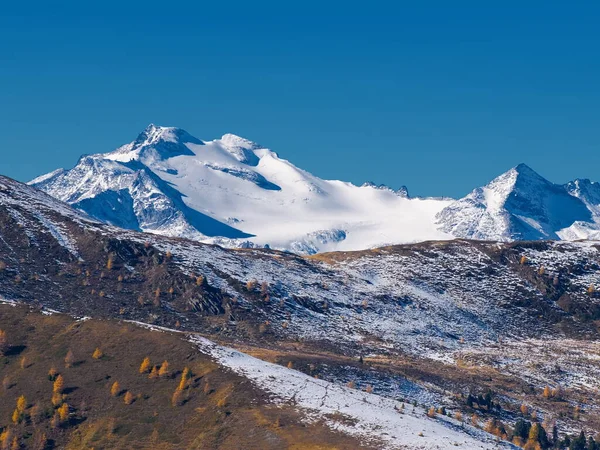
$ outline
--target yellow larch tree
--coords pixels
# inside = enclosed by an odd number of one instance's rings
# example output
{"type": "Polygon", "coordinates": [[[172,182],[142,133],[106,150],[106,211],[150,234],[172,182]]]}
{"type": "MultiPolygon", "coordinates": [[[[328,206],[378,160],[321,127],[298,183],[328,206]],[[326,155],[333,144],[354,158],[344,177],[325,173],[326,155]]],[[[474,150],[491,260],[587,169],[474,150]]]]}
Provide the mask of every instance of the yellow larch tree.
{"type": "Polygon", "coordinates": [[[127,391],[124,396],[124,403],[127,405],[129,405],[133,403],[135,397],[134,396],[130,391],[127,391]]]}
{"type": "Polygon", "coordinates": [[[188,367],[185,367],[182,373],[179,385],[177,389],[180,391],[182,391],[186,388],[188,383],[188,379],[190,378],[190,371],[188,367]]]}
{"type": "Polygon", "coordinates": [[[151,372],[150,370],[149,378],[152,379],[158,378],[159,374],[158,368],[155,366],[153,366],[151,372]]]}
{"type": "Polygon", "coordinates": [[[3,356],[8,349],[8,339],[6,331],[0,329],[0,356],[3,356]]]}
{"type": "Polygon", "coordinates": [[[146,357],[142,362],[139,369],[139,373],[145,373],[149,372],[151,366],[151,362],[149,357],[146,357]]]}
{"type": "Polygon", "coordinates": [[[53,393],[57,393],[60,394],[63,392],[64,388],[64,380],[63,376],[59,374],[56,378],[53,385],[53,393]]]}
{"type": "Polygon", "coordinates": [[[63,403],[57,410],[59,415],[60,421],[63,422],[67,421],[67,420],[69,416],[69,406],[67,403],[63,403]]]}
{"type": "Polygon", "coordinates": [[[158,374],[161,377],[165,377],[169,375],[169,365],[168,361],[165,360],[161,365],[158,374]]]}
{"type": "Polygon", "coordinates": [[[112,385],[110,391],[112,396],[115,397],[119,394],[121,390],[120,385],[118,381],[115,381],[112,385]]]}

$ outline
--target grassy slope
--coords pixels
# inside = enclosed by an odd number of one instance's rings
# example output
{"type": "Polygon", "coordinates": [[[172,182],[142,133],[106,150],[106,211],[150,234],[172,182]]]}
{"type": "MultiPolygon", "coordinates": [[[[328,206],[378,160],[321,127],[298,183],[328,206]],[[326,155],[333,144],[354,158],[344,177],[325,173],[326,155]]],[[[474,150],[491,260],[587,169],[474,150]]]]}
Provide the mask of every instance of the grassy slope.
{"type": "Polygon", "coordinates": [[[38,435],[45,433],[50,443],[49,448],[88,449],[128,448],[179,449],[187,448],[210,449],[238,449],[243,441],[244,448],[269,449],[293,448],[306,449],[359,448],[359,443],[331,431],[322,424],[302,424],[300,416],[291,408],[269,406],[263,394],[251,386],[248,381],[221,368],[175,334],[146,330],[131,324],[109,320],[76,321],[65,315],[48,316],[21,306],[0,305],[0,329],[6,330],[11,346],[7,356],[0,357],[0,378],[7,380],[0,392],[0,428],[10,427],[14,435],[19,436],[22,448],[33,448],[38,435]],[[67,402],[71,407],[71,420],[57,429],[52,427],[51,418],[54,410],[51,401],[53,383],[48,379],[48,370],[54,366],[65,378],[67,402]],[[12,425],[11,416],[19,395],[27,397],[29,415],[34,404],[39,405],[43,416],[37,425],[29,418],[20,424],[12,425]],[[151,379],[137,371],[144,356],[149,356],[153,363],[160,364],[164,359],[169,361],[171,375],[163,379],[151,379]],[[172,407],[171,397],[179,382],[181,370],[187,365],[193,372],[191,386],[186,393],[187,401],[181,406],[172,407]],[[110,396],[110,388],[114,380],[137,397],[132,405],[125,405],[122,392],[117,398],[110,396]],[[65,367],[64,358],[70,348],[76,361],[70,369],[65,367]],[[91,355],[97,346],[106,354],[99,360],[94,360],[91,355]]]}

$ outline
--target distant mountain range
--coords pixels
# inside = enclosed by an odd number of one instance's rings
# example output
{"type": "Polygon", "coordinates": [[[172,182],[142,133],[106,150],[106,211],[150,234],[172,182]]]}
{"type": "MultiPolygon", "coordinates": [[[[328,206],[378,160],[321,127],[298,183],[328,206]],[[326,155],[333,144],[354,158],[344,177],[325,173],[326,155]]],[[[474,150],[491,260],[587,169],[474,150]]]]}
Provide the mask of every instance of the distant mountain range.
{"type": "Polygon", "coordinates": [[[30,184],[102,221],[119,227],[177,237],[184,237],[230,247],[250,247],[263,246],[309,254],[326,251],[366,249],[391,244],[450,239],[456,237],[486,240],[600,239],[600,184],[586,180],[575,180],[565,185],[553,184],[522,163],[459,200],[443,198],[411,198],[405,186],[397,190],[367,182],[361,187],[346,182],[323,180],[295,166],[272,151],[246,139],[230,134],[211,141],[203,141],[178,128],[149,125],[134,141],[106,154],[85,155],[71,170],[60,169],[32,180],[30,184]]]}

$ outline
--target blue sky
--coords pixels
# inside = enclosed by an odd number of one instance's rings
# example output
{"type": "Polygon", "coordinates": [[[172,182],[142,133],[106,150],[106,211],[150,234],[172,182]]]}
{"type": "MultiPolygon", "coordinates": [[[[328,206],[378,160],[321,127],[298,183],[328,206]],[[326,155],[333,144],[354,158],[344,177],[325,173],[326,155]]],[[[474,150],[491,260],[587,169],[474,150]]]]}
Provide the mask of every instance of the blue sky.
{"type": "Polygon", "coordinates": [[[220,2],[104,2],[4,5],[0,20],[0,173],[24,181],[56,168],[73,166],[81,154],[107,151],[132,140],[149,123],[181,127],[207,141],[230,131],[266,145],[293,163],[322,177],[362,183],[366,179],[396,187],[406,184],[412,194],[460,196],[522,161],[556,183],[582,176],[600,181],[600,60],[598,56],[600,7],[588,2],[494,2],[369,2],[220,2]]]}

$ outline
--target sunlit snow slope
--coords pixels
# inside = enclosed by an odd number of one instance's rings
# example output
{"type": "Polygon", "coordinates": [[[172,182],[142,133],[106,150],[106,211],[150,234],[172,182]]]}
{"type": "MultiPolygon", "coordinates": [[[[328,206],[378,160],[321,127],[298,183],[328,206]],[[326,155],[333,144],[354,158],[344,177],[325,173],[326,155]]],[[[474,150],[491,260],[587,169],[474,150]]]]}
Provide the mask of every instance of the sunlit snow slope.
{"type": "Polygon", "coordinates": [[[103,221],[122,227],[173,236],[186,237],[231,246],[264,245],[304,253],[314,253],[320,251],[362,249],[387,244],[449,238],[452,236],[436,229],[434,216],[450,203],[444,199],[409,199],[404,188],[398,191],[369,184],[359,187],[346,182],[322,180],[296,167],[272,151],[240,137],[229,134],[212,141],[202,141],[179,129],[150,125],[134,141],[110,153],[84,156],[73,169],[56,171],[33,180],[31,184],[103,221]]]}
{"type": "Polygon", "coordinates": [[[410,198],[405,187],[396,190],[368,183],[359,187],[347,182],[323,180],[295,166],[272,151],[246,139],[230,134],[211,141],[203,141],[192,136],[182,129],[150,125],[132,142],[109,153],[83,156],[72,170],[61,169],[33,180],[30,184],[102,221],[124,228],[177,237],[184,237],[229,247],[269,247],[301,253],[366,249],[383,245],[449,239],[456,237],[485,240],[600,239],[600,184],[587,180],[576,180],[565,185],[553,184],[522,163],[459,200],[410,198]]]}

